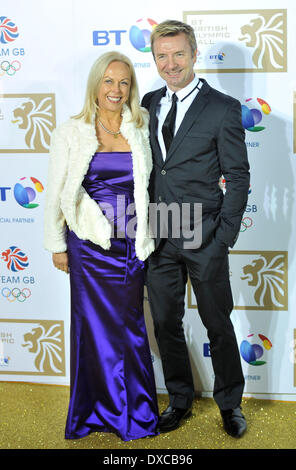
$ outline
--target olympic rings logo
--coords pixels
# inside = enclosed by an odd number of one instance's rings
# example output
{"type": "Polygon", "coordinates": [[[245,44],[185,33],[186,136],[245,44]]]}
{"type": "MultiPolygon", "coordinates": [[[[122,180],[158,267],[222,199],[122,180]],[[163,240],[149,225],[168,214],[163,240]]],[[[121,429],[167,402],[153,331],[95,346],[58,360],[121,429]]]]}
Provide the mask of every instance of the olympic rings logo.
{"type": "Polygon", "coordinates": [[[18,302],[23,302],[31,296],[31,292],[29,288],[24,288],[21,290],[18,288],[13,288],[12,290],[6,287],[4,287],[1,292],[4,298],[5,297],[9,302],[20,301],[18,302]]]}
{"type": "Polygon", "coordinates": [[[250,217],[246,217],[242,219],[241,224],[240,232],[244,232],[253,225],[253,221],[250,217]]]}
{"type": "Polygon", "coordinates": [[[0,67],[0,77],[2,77],[5,73],[10,76],[13,76],[16,72],[20,70],[21,66],[21,63],[17,60],[13,60],[11,63],[7,60],[5,60],[1,62],[0,67]]]}

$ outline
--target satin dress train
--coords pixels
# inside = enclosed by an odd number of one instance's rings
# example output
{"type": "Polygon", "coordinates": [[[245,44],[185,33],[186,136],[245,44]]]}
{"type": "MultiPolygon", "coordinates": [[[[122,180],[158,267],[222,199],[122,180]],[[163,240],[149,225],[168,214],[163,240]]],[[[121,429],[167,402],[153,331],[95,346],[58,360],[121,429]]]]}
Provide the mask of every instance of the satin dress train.
{"type": "Polygon", "coordinates": [[[132,157],[130,152],[94,153],[82,186],[99,205],[113,226],[114,231],[109,251],[89,241],[79,239],[73,231],[68,231],[67,239],[70,273],[71,299],[71,309],[70,400],[66,425],[65,438],[72,439],[83,437],[92,432],[113,432],[126,441],[157,434],[158,410],[154,376],[143,310],[144,264],[136,257],[134,240],[127,231],[128,223],[132,216],[126,215],[126,207],[133,202],[133,182],[132,157]]]}

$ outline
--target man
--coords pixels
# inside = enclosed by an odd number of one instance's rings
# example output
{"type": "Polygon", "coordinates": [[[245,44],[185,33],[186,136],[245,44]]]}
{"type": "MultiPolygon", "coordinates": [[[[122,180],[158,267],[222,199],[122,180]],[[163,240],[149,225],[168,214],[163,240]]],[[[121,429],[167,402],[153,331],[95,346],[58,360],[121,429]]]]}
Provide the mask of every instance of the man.
{"type": "Polygon", "coordinates": [[[206,81],[195,76],[194,69],[197,52],[197,47],[193,29],[189,25],[176,21],[170,20],[157,25],[151,34],[151,45],[154,58],[159,74],[166,82],[166,86],[145,95],[141,104],[150,111],[150,136],[154,162],[150,185],[151,203],[177,204],[181,213],[186,204],[191,203],[190,227],[198,225],[194,216],[194,202],[202,205],[202,234],[200,246],[187,247],[181,221],[176,228],[176,217],[169,220],[167,236],[157,227],[156,240],[156,250],[149,259],[147,274],[147,288],[157,341],[162,361],[166,386],[169,394],[169,405],[160,418],[159,427],[161,432],[167,432],[177,428],[184,419],[190,416],[194,391],[192,373],[182,323],[184,312],[184,299],[188,273],[197,301],[198,311],[207,330],[215,379],[213,396],[220,410],[225,430],[233,437],[239,437],[246,431],[246,422],[240,407],[244,384],[239,352],[230,316],[233,306],[229,277],[228,248],[233,246],[239,233],[242,216],[246,205],[249,186],[249,167],[241,118],[241,107],[238,101],[210,87],[206,81]],[[218,181],[223,174],[226,181],[226,192],[224,197],[218,181]]]}

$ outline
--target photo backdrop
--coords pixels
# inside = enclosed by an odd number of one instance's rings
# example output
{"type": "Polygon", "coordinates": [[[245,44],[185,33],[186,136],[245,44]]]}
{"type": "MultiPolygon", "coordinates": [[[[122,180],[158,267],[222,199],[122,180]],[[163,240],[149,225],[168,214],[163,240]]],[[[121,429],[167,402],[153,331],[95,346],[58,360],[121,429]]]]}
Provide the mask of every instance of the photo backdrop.
{"type": "MultiPolygon", "coordinates": [[[[218,0],[209,0],[203,9],[202,3],[190,0],[170,2],[169,13],[166,5],[154,0],[142,5],[133,0],[124,3],[114,0],[111,5],[92,0],[65,0],[61,1],[13,0],[0,6],[0,380],[69,385],[69,344],[70,310],[69,283],[67,275],[54,269],[50,254],[43,249],[43,217],[50,137],[54,128],[81,110],[85,94],[86,81],[91,65],[101,53],[111,50],[117,50],[129,56],[135,65],[141,97],[147,92],[163,85],[152,58],[149,37],[153,26],[168,18],[182,20],[194,27],[198,45],[196,73],[222,92],[232,95],[241,102],[251,173],[248,204],[242,221],[239,239],[230,252],[230,271],[235,305],[232,317],[239,345],[246,382],[245,395],[269,399],[296,400],[296,385],[295,344],[296,338],[295,299],[296,264],[295,255],[296,89],[295,36],[296,8],[293,1],[250,0],[244,9],[237,9],[237,1],[225,0],[222,7],[218,0]]],[[[213,376],[207,335],[196,311],[196,301],[189,281],[187,288],[184,327],[192,361],[196,391],[204,396],[212,396],[213,376]]],[[[154,336],[147,298],[145,298],[145,313],[158,392],[165,392],[160,359],[154,336]]],[[[227,192],[227,181],[221,178],[221,188],[227,192]]]]}

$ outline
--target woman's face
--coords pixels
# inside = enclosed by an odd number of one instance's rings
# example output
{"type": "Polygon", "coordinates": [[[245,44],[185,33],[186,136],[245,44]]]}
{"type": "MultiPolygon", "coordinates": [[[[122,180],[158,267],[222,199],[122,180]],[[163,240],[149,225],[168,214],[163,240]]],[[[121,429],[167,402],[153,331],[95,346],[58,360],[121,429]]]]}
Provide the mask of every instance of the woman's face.
{"type": "Polygon", "coordinates": [[[97,98],[99,107],[103,110],[114,112],[120,112],[124,103],[128,100],[131,86],[131,75],[129,67],[124,63],[119,61],[115,61],[110,63],[106,70],[101,84],[98,90],[97,98]]]}

